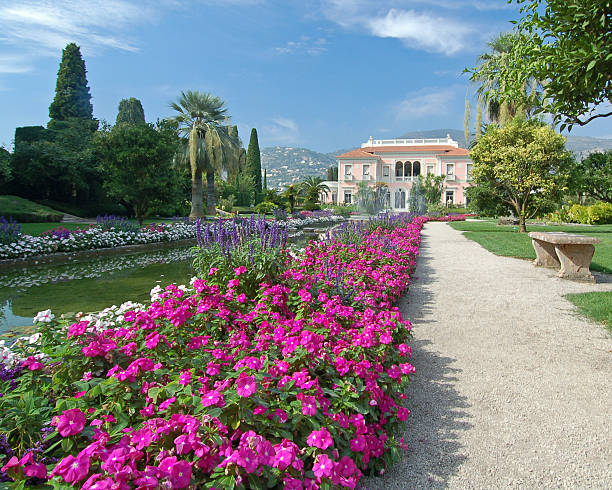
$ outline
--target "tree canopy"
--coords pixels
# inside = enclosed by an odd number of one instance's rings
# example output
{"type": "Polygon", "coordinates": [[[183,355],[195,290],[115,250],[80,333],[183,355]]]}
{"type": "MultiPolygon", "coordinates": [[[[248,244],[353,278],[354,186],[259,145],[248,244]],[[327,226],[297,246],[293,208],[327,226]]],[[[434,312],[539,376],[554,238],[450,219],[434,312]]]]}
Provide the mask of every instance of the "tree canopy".
{"type": "Polygon", "coordinates": [[[179,178],[171,164],[177,148],[178,141],[175,133],[171,128],[155,126],[151,124],[143,123],[139,124],[117,124],[109,131],[99,133],[97,140],[97,148],[102,159],[105,179],[104,186],[110,197],[126,203],[133,207],[136,217],[141,225],[150,208],[159,201],[170,200],[175,197],[179,178]]]}
{"type": "Polygon", "coordinates": [[[612,149],[604,153],[599,152],[593,153],[581,161],[576,163],[572,171],[572,184],[573,190],[585,196],[606,202],[612,203],[612,149]]]}
{"type": "Polygon", "coordinates": [[[612,45],[610,38],[612,15],[609,1],[595,0],[515,0],[521,7],[522,18],[517,22],[517,31],[520,35],[515,40],[508,56],[508,62],[499,68],[499,76],[505,83],[491,90],[492,96],[503,100],[523,100],[536,105],[536,112],[552,113],[555,123],[561,123],[560,130],[577,125],[583,126],[595,119],[612,115],[607,107],[612,89],[612,45]],[[543,88],[543,96],[539,102],[525,93],[524,88],[531,78],[541,81],[543,88]]]}
{"type": "Polygon", "coordinates": [[[86,72],[85,63],[81,55],[80,48],[74,43],[69,43],[63,51],[56,83],[55,95],[54,99],[49,108],[49,118],[56,121],[65,121],[71,118],[93,119],[93,107],[90,101],[91,97],[86,76],[86,72]]]}
{"type": "Polygon", "coordinates": [[[516,118],[503,127],[491,124],[469,153],[474,162],[472,172],[476,185],[483,185],[498,196],[499,200],[504,201],[513,207],[520,222],[520,231],[526,231],[525,224],[527,218],[534,215],[546,201],[556,198],[565,183],[568,165],[571,160],[571,154],[565,150],[565,138],[557,133],[547,125],[537,120],[528,120],[516,118]]]}
{"type": "Polygon", "coordinates": [[[260,150],[258,142],[258,137],[256,128],[252,128],[248,147],[246,157],[246,166],[248,174],[251,175],[255,184],[256,197],[258,201],[262,194],[262,182],[261,159],[260,150]]]}
{"type": "Polygon", "coordinates": [[[139,99],[132,97],[130,98],[121,100],[118,107],[118,112],[116,120],[116,124],[124,123],[135,124],[145,123],[145,117],[144,110],[139,99]]]}

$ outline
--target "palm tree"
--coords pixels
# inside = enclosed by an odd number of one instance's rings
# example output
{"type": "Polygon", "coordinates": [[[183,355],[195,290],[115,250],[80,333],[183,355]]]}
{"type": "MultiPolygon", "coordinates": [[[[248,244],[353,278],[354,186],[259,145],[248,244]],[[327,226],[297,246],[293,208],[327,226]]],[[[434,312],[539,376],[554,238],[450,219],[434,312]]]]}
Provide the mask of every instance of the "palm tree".
{"type": "Polygon", "coordinates": [[[299,184],[299,189],[300,193],[305,197],[305,201],[315,204],[319,201],[319,197],[321,193],[327,194],[330,190],[326,184],[323,184],[323,179],[319,177],[309,176],[303,181],[299,184]]]}
{"type": "MultiPolygon", "coordinates": [[[[504,81],[499,71],[511,62],[510,52],[523,35],[515,32],[500,34],[487,43],[490,50],[480,55],[477,60],[477,66],[471,71],[470,81],[478,85],[476,92],[478,101],[477,112],[477,121],[482,120],[482,110],[486,112],[489,121],[504,126],[518,114],[522,114],[527,117],[530,115],[534,104],[528,101],[533,100],[540,100],[542,95],[542,84],[535,80],[531,80],[525,83],[524,91],[526,95],[520,100],[502,100],[495,94],[503,90],[504,81]]],[[[477,122],[476,135],[480,135],[480,124],[477,122]]],[[[466,113],[469,109],[467,103],[466,113]]]]}
{"type": "Polygon", "coordinates": [[[171,102],[170,107],[179,113],[170,120],[176,123],[183,138],[183,147],[178,159],[189,162],[192,180],[192,205],[190,215],[192,219],[204,216],[203,205],[203,183],[202,174],[206,173],[207,187],[207,214],[215,215],[215,196],[214,191],[215,173],[221,174],[233,171],[238,162],[236,157],[239,144],[223,122],[227,120],[225,101],[211,94],[188,90],[180,95],[176,102],[171,102]]]}

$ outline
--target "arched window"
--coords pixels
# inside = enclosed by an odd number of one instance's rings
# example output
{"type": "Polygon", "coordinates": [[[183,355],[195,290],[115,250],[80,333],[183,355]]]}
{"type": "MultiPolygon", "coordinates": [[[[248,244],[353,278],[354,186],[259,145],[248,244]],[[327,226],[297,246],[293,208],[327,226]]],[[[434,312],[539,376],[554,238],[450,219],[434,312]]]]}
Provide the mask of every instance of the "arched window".
{"type": "Polygon", "coordinates": [[[412,176],[415,177],[421,174],[421,167],[420,162],[416,161],[412,163],[412,176]]]}
{"type": "Polygon", "coordinates": [[[397,189],[395,192],[395,208],[397,209],[401,209],[405,208],[406,204],[406,194],[404,190],[405,189],[397,189]]]}
{"type": "Polygon", "coordinates": [[[411,166],[410,162],[405,162],[404,165],[404,175],[405,177],[409,177],[410,175],[410,166],[411,166]]]}
{"type": "Polygon", "coordinates": [[[402,177],[403,173],[403,171],[402,162],[396,162],[395,167],[395,176],[398,177],[402,177]]]}

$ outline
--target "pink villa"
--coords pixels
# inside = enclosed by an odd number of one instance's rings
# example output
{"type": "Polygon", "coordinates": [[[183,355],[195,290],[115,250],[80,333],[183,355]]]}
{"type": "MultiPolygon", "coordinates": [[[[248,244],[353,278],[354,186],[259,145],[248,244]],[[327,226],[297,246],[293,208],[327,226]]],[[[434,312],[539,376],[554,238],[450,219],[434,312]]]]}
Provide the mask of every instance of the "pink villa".
{"type": "Polygon", "coordinates": [[[387,188],[387,207],[393,210],[404,211],[408,210],[408,197],[413,183],[419,175],[431,173],[435,175],[445,175],[445,187],[440,197],[441,203],[461,206],[466,204],[465,190],[471,183],[470,171],[472,163],[467,149],[459,148],[458,142],[453,140],[448,134],[446,138],[420,139],[399,139],[377,140],[371,138],[358,149],[337,156],[338,166],[338,182],[325,182],[332,192],[327,196],[322,196],[329,202],[350,204],[354,203],[359,183],[365,181],[371,186],[385,184],[387,188]]]}

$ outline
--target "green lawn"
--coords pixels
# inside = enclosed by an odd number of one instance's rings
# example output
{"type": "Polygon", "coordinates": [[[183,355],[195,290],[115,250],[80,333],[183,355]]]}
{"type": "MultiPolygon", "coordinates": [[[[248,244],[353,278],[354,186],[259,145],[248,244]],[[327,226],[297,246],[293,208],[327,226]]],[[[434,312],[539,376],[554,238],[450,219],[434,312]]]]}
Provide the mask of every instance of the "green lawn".
{"type": "Polygon", "coordinates": [[[21,223],[21,229],[22,233],[27,234],[33,236],[40,236],[43,232],[61,227],[71,230],[74,230],[78,228],[86,228],[89,226],[86,224],[64,223],[21,223]]]}
{"type": "Polygon", "coordinates": [[[38,204],[32,201],[15,196],[9,195],[0,195],[0,215],[8,219],[11,217],[21,223],[26,222],[59,221],[63,215],[63,213],[46,206],[38,204]]]}
{"type": "Polygon", "coordinates": [[[579,308],[582,314],[607,326],[612,334],[612,292],[590,292],[592,293],[572,294],[567,295],[566,298],[579,308]]]}
{"type": "MultiPolygon", "coordinates": [[[[518,233],[518,227],[506,226],[498,226],[494,221],[467,221],[448,223],[454,228],[463,232],[466,237],[478,243],[488,250],[497,255],[508,256],[527,259],[535,259],[535,253],[530,239],[526,233],[518,233]]],[[[560,231],[597,237],[601,239],[603,243],[595,245],[595,253],[591,265],[591,270],[612,274],[612,225],[583,226],[551,225],[544,226],[527,224],[528,231],[560,231]]]]}

